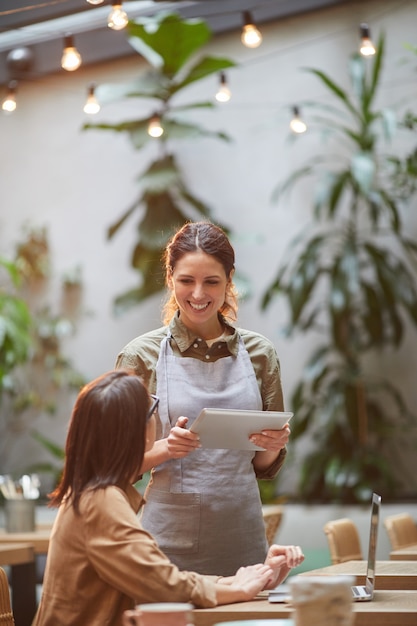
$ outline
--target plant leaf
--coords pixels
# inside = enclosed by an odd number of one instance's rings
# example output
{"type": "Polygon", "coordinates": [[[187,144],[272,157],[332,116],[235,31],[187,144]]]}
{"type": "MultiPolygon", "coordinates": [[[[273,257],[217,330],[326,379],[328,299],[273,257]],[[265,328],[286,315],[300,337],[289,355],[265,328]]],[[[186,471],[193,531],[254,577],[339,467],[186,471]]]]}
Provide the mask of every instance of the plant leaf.
{"type": "Polygon", "coordinates": [[[161,12],[153,18],[142,18],[128,24],[129,42],[135,50],[147,59],[150,64],[159,69],[171,80],[184,65],[191,55],[211,39],[211,32],[208,25],[202,20],[194,19],[184,20],[179,15],[161,12]]]}

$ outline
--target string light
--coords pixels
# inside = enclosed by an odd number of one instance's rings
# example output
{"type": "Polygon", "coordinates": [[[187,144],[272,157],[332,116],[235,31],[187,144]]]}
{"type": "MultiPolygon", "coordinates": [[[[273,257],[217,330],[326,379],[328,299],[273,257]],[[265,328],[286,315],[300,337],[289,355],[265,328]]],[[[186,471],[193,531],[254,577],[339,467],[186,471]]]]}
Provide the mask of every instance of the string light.
{"type": "Polygon", "coordinates": [[[123,9],[121,0],[112,0],[112,9],[108,17],[108,22],[107,20],[108,27],[114,30],[121,30],[126,27],[128,21],[128,17],[126,13],[123,9]]]}
{"type": "Polygon", "coordinates": [[[88,87],[88,93],[86,102],[83,109],[86,114],[93,115],[97,114],[100,110],[100,105],[95,95],[95,85],[93,84],[88,87]]]}
{"type": "Polygon", "coordinates": [[[360,26],[360,37],[361,35],[360,53],[364,56],[371,56],[375,54],[376,50],[371,38],[369,25],[363,22],[360,26]]]}
{"type": "Polygon", "coordinates": [[[231,97],[231,92],[228,86],[225,73],[221,71],[220,75],[218,92],[215,95],[216,100],[223,103],[229,101],[231,97]]]}
{"type": "Polygon", "coordinates": [[[295,106],[292,108],[293,116],[290,122],[290,128],[294,133],[298,134],[302,134],[307,130],[307,126],[300,116],[300,111],[298,106],[295,106]]]}
{"type": "Polygon", "coordinates": [[[252,48],[256,48],[261,45],[262,40],[262,36],[260,32],[255,25],[251,13],[248,11],[243,11],[243,27],[241,36],[241,40],[243,44],[247,47],[252,48]]]}
{"type": "Polygon", "coordinates": [[[7,93],[2,103],[2,110],[6,112],[6,113],[10,113],[14,112],[17,107],[16,97],[17,85],[17,81],[14,80],[9,82],[8,87],[7,93]]]}
{"type": "Polygon", "coordinates": [[[154,113],[149,122],[148,129],[148,133],[151,137],[156,138],[157,138],[161,137],[164,131],[163,127],[162,127],[160,115],[158,113],[154,113]]]}
{"type": "Polygon", "coordinates": [[[82,62],[81,56],[74,44],[74,37],[70,34],[66,34],[64,40],[64,48],[61,60],[61,67],[67,71],[73,71],[77,70],[80,66],[82,62]]]}

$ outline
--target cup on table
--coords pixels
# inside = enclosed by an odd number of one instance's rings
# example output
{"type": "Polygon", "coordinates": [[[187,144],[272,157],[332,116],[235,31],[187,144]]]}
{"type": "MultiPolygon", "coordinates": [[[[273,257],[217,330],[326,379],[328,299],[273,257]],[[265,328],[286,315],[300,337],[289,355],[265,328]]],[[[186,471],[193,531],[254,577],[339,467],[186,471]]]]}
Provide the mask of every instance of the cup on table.
{"type": "Polygon", "coordinates": [[[153,603],[137,605],[134,610],[126,611],[123,614],[122,626],[189,626],[193,624],[191,612],[194,607],[192,604],[184,603],[173,603],[153,603]]]}
{"type": "Polygon", "coordinates": [[[352,626],[354,618],[351,586],[355,584],[355,576],[341,575],[339,576],[296,576],[288,580],[291,591],[291,601],[295,611],[294,620],[296,626],[310,626],[314,624],[320,624],[320,626],[352,626]]]}
{"type": "Polygon", "coordinates": [[[5,499],[4,505],[5,519],[5,525],[6,531],[10,533],[31,532],[35,530],[35,507],[36,501],[32,499],[27,499],[21,498],[5,499]]]}

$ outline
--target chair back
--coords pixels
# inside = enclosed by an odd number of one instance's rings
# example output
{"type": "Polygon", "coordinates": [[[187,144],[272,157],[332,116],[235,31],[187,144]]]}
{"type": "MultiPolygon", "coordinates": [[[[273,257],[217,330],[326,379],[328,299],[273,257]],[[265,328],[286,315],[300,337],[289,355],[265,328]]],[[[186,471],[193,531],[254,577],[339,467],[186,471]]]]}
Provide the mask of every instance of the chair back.
{"type": "Polygon", "coordinates": [[[327,537],[332,564],[342,563],[351,560],[363,560],[363,557],[358,530],[354,522],[348,518],[342,518],[337,520],[327,522],[324,526],[323,529],[327,537]]]}
{"type": "Polygon", "coordinates": [[[392,550],[404,548],[417,543],[417,526],[411,515],[407,513],[403,513],[399,514],[393,515],[384,519],[384,526],[388,534],[392,550]]]}
{"type": "Polygon", "coordinates": [[[282,506],[278,505],[264,505],[262,509],[263,517],[265,525],[265,529],[267,541],[269,546],[270,546],[274,543],[276,534],[279,527],[281,523],[283,516],[283,510],[282,506]]]}
{"type": "Polygon", "coordinates": [[[4,569],[0,567],[0,622],[1,626],[15,626],[15,622],[13,616],[11,605],[10,593],[9,584],[8,580],[7,575],[4,569]]]}

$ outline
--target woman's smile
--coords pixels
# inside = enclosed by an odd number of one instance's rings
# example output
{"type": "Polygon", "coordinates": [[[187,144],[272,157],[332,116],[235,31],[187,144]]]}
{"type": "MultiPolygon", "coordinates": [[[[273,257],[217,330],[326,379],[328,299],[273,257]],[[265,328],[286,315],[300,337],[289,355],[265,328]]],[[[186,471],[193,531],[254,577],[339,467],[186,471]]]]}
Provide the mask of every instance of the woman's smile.
{"type": "Polygon", "coordinates": [[[193,309],[198,310],[203,310],[209,306],[209,304],[207,303],[202,304],[198,304],[191,302],[189,302],[190,305],[193,309]]]}

